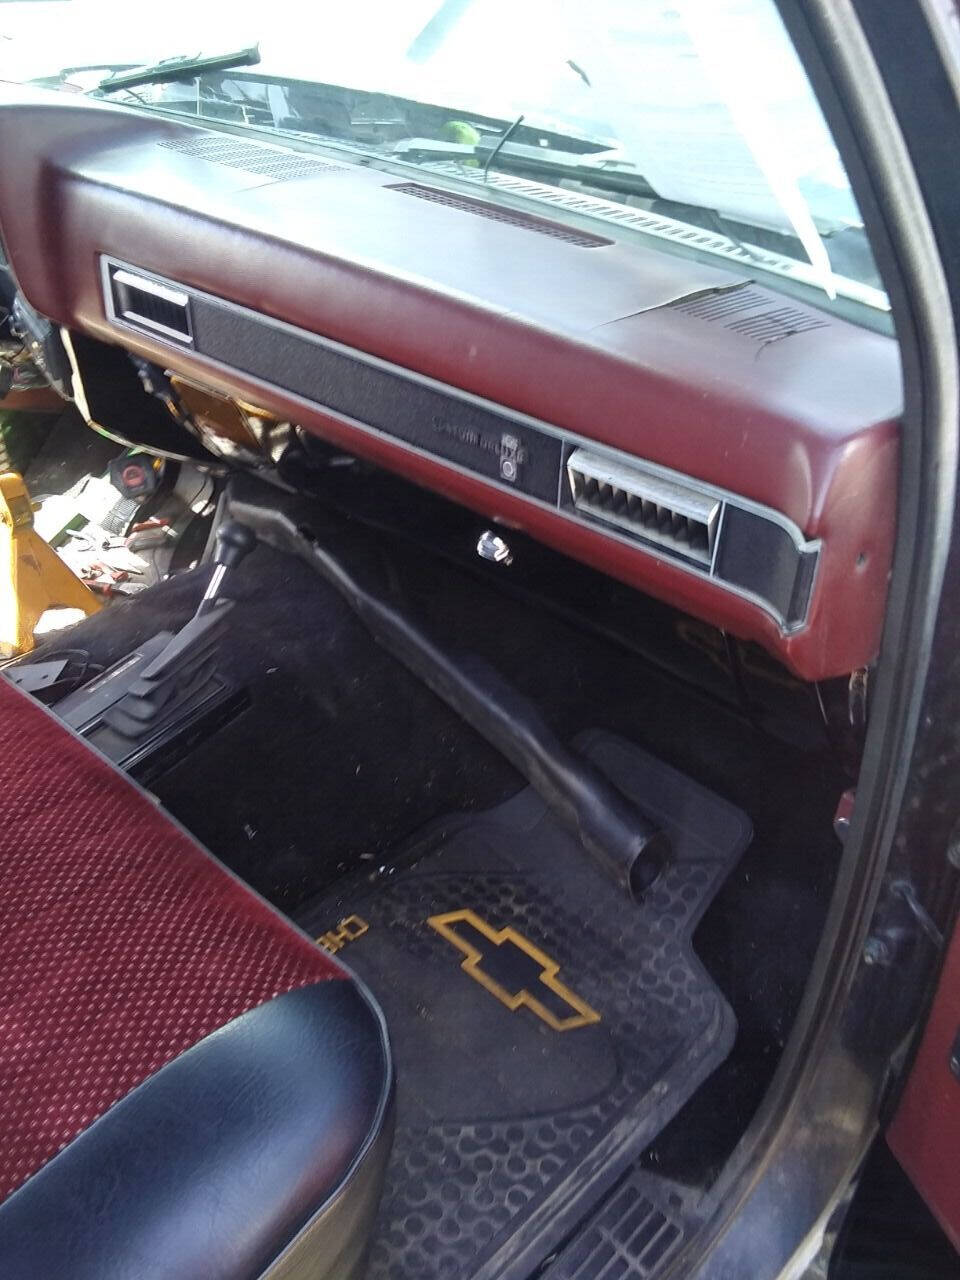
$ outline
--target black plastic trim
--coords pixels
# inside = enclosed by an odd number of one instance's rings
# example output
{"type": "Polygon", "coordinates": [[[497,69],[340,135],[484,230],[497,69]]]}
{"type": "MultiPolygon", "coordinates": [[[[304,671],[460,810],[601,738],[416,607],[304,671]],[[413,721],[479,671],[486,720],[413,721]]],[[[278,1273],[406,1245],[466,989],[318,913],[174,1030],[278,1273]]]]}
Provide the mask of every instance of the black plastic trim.
{"type": "Polygon", "coordinates": [[[817,556],[799,549],[784,529],[749,511],[730,505],[726,510],[716,563],[716,575],[726,582],[738,585],[770,601],[789,624],[801,623],[806,615],[817,556]]]}
{"type": "Polygon", "coordinates": [[[431,387],[327,346],[319,347],[308,339],[265,323],[257,317],[198,297],[193,303],[197,351],[339,413],[358,420],[444,460],[454,462],[483,477],[506,482],[519,491],[551,504],[556,501],[561,455],[561,441],[496,411],[445,394],[431,387]],[[517,471],[504,472],[511,462],[517,471]]]}
{"type": "MultiPolygon", "coordinates": [[[[392,1067],[383,1019],[360,985],[343,976],[288,992],[238,1017],[162,1068],[98,1119],[0,1206],[0,1270],[5,1280],[31,1280],[38,1276],[69,1276],[74,1280],[170,1280],[185,1276],[255,1277],[272,1264],[348,1185],[366,1155],[392,1122],[392,1067]]],[[[317,1257],[333,1259],[356,1242],[322,1238],[316,1239],[317,1257]]],[[[317,1277],[343,1274],[319,1266],[317,1277]]]]}

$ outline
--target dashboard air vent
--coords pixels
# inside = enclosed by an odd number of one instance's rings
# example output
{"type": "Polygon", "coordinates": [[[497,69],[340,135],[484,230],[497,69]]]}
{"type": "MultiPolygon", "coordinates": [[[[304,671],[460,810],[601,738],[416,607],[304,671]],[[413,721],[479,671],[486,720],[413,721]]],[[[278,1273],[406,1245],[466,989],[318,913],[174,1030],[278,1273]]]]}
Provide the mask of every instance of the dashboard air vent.
{"type": "Polygon", "coordinates": [[[201,133],[198,137],[159,142],[160,146],[192,157],[279,181],[344,171],[344,167],[326,162],[303,154],[264,146],[238,139],[201,133]]]}
{"type": "Polygon", "coordinates": [[[720,499],[642,469],[577,448],[567,460],[567,474],[573,505],[579,511],[607,524],[617,527],[645,541],[657,544],[687,559],[706,566],[711,564],[722,504],[720,499]]]}
{"type": "Polygon", "coordinates": [[[109,270],[110,296],[115,316],[133,326],[188,345],[192,343],[189,299],[186,293],[122,268],[111,266],[109,270]]]}
{"type": "Polygon", "coordinates": [[[672,309],[706,322],[720,325],[736,334],[763,345],[801,333],[828,327],[829,321],[812,311],[774,301],[768,293],[753,287],[741,286],[736,288],[710,292],[697,297],[668,304],[672,309]]]}
{"type": "Polygon", "coordinates": [[[614,243],[609,239],[495,204],[413,182],[398,184],[391,184],[389,189],[427,201],[469,212],[481,217],[551,237],[584,248],[606,247],[614,243]]]}

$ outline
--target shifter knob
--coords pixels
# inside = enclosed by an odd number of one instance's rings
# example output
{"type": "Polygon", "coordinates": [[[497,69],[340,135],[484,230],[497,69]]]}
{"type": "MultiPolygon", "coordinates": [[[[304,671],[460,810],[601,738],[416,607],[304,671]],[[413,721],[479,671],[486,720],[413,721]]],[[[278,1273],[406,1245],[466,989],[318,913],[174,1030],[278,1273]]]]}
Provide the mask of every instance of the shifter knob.
{"type": "Polygon", "coordinates": [[[217,565],[230,569],[236,569],[241,562],[255,547],[257,543],[256,535],[250,527],[238,521],[228,520],[221,524],[216,533],[215,552],[214,558],[217,565]]]}
{"type": "Polygon", "coordinates": [[[215,566],[208,585],[197,611],[197,616],[204,614],[215,606],[225,576],[228,570],[235,570],[243,560],[257,545],[256,535],[250,527],[238,521],[228,520],[220,525],[216,533],[214,560],[215,566]]]}

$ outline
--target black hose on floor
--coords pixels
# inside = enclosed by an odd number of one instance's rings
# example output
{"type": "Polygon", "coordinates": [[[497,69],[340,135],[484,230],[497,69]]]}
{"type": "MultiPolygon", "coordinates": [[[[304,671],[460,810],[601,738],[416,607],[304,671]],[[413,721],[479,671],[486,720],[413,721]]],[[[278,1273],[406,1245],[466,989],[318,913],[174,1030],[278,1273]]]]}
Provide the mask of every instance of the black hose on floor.
{"type": "MultiPolygon", "coordinates": [[[[592,764],[563,745],[543,719],[536,707],[486,663],[474,657],[456,658],[436,644],[413,619],[382,595],[359,581],[355,573],[324,544],[305,507],[290,515],[280,494],[268,506],[244,495],[242,483],[232,482],[227,500],[230,516],[251,526],[263,541],[297,555],[316,570],[339,592],[381,646],[399,660],[512,763],[566,826],[576,832],[584,848],[606,874],[639,900],[662,870],[670,854],[669,838],[592,764]]],[[[334,518],[324,511],[323,522],[334,518]]]]}

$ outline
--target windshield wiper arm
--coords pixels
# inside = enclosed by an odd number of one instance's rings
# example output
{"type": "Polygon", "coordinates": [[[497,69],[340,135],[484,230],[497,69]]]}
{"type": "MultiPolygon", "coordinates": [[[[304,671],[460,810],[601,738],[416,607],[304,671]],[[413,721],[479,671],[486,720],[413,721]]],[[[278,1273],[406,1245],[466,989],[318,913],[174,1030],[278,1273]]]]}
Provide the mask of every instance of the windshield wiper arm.
{"type": "Polygon", "coordinates": [[[568,155],[552,149],[547,151],[531,145],[515,143],[501,137],[493,147],[485,140],[475,146],[473,152],[487,170],[495,158],[498,170],[547,179],[565,178],[618,194],[655,198],[657,193],[640,173],[603,167],[575,153],[568,155]]]}
{"type": "Polygon", "coordinates": [[[151,84],[159,84],[193,78],[209,72],[223,71],[257,64],[261,61],[259,47],[255,45],[235,52],[208,56],[186,56],[171,58],[134,70],[105,78],[97,87],[100,92],[111,92],[151,84]]]}
{"type": "Polygon", "coordinates": [[[509,139],[524,121],[525,116],[522,112],[503,132],[490,151],[483,168],[483,179],[486,183],[492,164],[509,139]]]}

